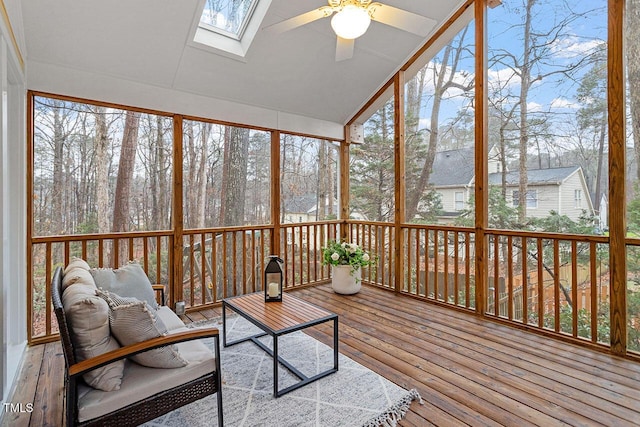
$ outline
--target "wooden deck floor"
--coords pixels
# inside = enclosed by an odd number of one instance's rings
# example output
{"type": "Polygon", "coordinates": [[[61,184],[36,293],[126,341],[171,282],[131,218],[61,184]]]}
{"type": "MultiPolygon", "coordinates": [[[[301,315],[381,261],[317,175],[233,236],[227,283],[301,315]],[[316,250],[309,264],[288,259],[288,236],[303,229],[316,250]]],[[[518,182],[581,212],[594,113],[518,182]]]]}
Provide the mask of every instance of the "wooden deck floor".
{"type": "MultiPolygon", "coordinates": [[[[523,426],[590,425],[623,426],[640,425],[640,364],[495,323],[483,321],[474,316],[426,303],[371,287],[365,287],[359,294],[347,297],[334,294],[328,285],[294,291],[295,295],[340,315],[340,352],[406,388],[417,388],[424,401],[423,405],[414,402],[406,419],[400,423],[404,426],[457,426],[462,425],[485,426],[523,426]]],[[[34,411],[11,418],[5,417],[3,426],[59,426],[62,418],[62,383],[63,361],[59,343],[31,347],[27,354],[17,394],[11,402],[34,402],[34,411]]],[[[314,328],[313,335],[325,342],[330,343],[330,328],[314,328]]],[[[190,321],[219,315],[215,309],[189,315],[190,321]]]]}

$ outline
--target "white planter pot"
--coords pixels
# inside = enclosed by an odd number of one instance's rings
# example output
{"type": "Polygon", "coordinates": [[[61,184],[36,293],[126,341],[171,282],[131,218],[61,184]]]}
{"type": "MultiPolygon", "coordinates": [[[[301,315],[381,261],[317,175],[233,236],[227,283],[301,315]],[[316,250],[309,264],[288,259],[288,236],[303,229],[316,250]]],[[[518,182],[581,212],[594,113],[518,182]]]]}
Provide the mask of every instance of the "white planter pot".
{"type": "Polygon", "coordinates": [[[347,265],[332,266],[332,287],[335,293],[350,295],[359,292],[361,285],[361,269],[359,268],[352,272],[351,270],[351,266],[347,265]]]}

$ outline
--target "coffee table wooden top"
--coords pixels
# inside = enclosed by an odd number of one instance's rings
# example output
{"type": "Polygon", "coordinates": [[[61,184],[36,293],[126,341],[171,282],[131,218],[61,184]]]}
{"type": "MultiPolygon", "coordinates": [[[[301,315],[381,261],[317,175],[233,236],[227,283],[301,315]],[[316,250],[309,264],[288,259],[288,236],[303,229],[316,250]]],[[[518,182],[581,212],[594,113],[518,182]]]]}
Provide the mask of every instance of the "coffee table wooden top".
{"type": "Polygon", "coordinates": [[[293,296],[284,293],[281,301],[277,302],[273,301],[269,302],[265,302],[263,292],[254,293],[225,299],[223,302],[235,311],[240,311],[249,316],[271,330],[276,333],[289,329],[298,327],[305,324],[317,322],[319,320],[333,318],[337,315],[293,296]]]}

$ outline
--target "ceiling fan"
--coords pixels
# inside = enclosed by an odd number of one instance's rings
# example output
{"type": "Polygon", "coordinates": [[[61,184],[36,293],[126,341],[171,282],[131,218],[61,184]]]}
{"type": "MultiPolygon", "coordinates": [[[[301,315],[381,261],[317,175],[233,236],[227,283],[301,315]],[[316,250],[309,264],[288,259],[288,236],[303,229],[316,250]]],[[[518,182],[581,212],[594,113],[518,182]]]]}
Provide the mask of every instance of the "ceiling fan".
{"type": "Polygon", "coordinates": [[[328,0],[328,6],[324,6],[269,26],[265,30],[281,33],[332,15],[331,25],[337,36],[336,55],[336,61],[350,59],[353,55],[355,39],[365,33],[369,26],[371,20],[385,24],[423,37],[427,36],[435,24],[435,20],[404,10],[370,0],[328,0]]]}

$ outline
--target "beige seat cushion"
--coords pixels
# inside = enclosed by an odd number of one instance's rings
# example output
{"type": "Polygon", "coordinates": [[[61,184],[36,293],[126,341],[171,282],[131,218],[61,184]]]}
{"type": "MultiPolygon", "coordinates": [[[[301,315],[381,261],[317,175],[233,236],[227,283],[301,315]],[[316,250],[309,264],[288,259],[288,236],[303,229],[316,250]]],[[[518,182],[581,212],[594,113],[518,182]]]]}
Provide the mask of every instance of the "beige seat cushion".
{"type": "Polygon", "coordinates": [[[164,324],[169,332],[171,332],[177,329],[186,327],[182,321],[176,313],[172,311],[169,307],[165,306],[161,306],[156,312],[157,316],[161,319],[164,324]]]}
{"type": "MultiPolygon", "coordinates": [[[[97,356],[120,347],[117,342],[110,334],[109,321],[109,307],[103,299],[95,295],[95,286],[90,286],[86,284],[77,283],[69,286],[63,293],[62,300],[67,321],[72,332],[71,338],[74,344],[77,359],[80,361],[97,356]]],[[[82,377],[91,386],[104,391],[111,391],[119,389],[123,375],[124,361],[118,361],[89,372],[82,377]]]]}
{"type": "MultiPolygon", "coordinates": [[[[79,386],[78,406],[80,423],[114,411],[129,404],[145,399],[155,394],[196,379],[208,373],[215,371],[215,359],[213,351],[203,344],[201,340],[196,340],[177,344],[180,353],[189,363],[185,367],[174,369],[161,369],[145,367],[131,362],[127,362],[122,383],[120,390],[113,392],[106,392],[90,388],[83,385],[79,386]]],[[[187,331],[187,328],[179,328],[173,332],[187,331]]]]}

